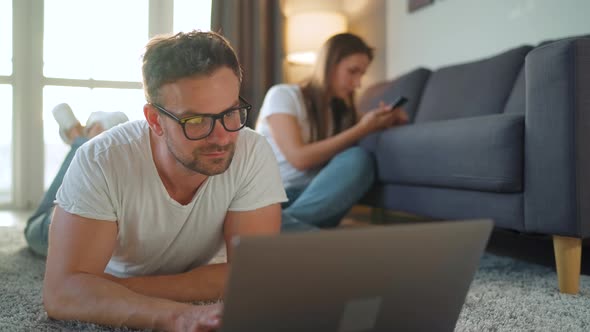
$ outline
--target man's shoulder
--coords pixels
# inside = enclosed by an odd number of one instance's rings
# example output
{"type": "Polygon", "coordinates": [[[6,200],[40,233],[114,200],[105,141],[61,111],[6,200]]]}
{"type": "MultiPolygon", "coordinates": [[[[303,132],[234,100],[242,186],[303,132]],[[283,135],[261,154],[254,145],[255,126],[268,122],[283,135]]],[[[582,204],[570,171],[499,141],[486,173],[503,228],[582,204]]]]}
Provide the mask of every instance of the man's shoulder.
{"type": "Polygon", "coordinates": [[[268,146],[268,142],[265,137],[261,134],[247,127],[240,131],[240,135],[238,141],[236,145],[236,152],[234,160],[241,164],[240,161],[245,161],[247,165],[252,161],[262,158],[266,158],[266,154],[270,151],[270,147],[268,146]]]}
{"type": "Polygon", "coordinates": [[[266,140],[264,136],[251,128],[246,127],[241,130],[238,142],[238,149],[249,149],[258,145],[262,143],[266,143],[266,140]]]}

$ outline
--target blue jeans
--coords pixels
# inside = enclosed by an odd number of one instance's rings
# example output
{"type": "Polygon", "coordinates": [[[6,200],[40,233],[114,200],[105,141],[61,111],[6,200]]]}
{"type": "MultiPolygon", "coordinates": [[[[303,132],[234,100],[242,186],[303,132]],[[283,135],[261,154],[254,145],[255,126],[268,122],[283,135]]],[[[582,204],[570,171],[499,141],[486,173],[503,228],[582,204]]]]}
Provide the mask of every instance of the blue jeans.
{"type": "Polygon", "coordinates": [[[353,205],[360,200],[372,186],[375,175],[375,166],[374,161],[370,153],[359,147],[352,147],[336,155],[328,162],[305,188],[286,188],[286,192],[289,199],[288,203],[283,203],[282,218],[282,231],[310,231],[337,226],[353,205]]]}
{"type": "Polygon", "coordinates": [[[71,143],[71,149],[66,156],[56,176],[44,196],[39,206],[33,214],[28,220],[24,232],[26,241],[33,252],[43,256],[47,256],[48,238],[49,227],[53,213],[55,200],[57,192],[63,181],[66,172],[73,159],[74,155],[78,148],[89,140],[84,137],[78,137],[71,143]]]}

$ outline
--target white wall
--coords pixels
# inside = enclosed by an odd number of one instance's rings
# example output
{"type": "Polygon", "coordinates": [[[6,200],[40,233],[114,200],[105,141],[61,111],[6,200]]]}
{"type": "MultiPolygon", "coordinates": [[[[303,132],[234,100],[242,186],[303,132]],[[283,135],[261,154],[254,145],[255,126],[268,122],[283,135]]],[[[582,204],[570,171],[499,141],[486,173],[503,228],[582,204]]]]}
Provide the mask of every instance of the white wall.
{"type": "Polygon", "coordinates": [[[504,50],[524,44],[534,45],[543,40],[579,34],[590,34],[590,1],[586,0],[435,0],[434,3],[411,14],[407,12],[407,0],[392,0],[386,2],[386,43],[387,51],[386,76],[390,79],[420,66],[435,69],[446,65],[474,60],[499,53],[504,50]]]}
{"type": "Polygon", "coordinates": [[[386,46],[386,33],[385,12],[387,0],[363,0],[343,0],[344,7],[349,19],[349,31],[361,37],[370,46],[374,48],[374,58],[365,75],[363,78],[362,85],[358,92],[358,96],[369,86],[374,83],[386,79],[387,50],[386,46]]]}

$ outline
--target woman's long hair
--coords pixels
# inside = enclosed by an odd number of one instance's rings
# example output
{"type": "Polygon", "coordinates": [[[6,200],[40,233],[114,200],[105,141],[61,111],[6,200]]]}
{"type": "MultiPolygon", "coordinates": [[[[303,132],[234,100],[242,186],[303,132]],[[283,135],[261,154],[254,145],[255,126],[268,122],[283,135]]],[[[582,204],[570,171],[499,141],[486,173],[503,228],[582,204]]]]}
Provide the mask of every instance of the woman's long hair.
{"type": "Polygon", "coordinates": [[[355,54],[366,54],[371,62],[373,58],[373,49],[366,44],[362,39],[355,35],[348,33],[342,33],[333,36],[326,41],[319,51],[317,59],[312,75],[308,80],[301,83],[301,88],[311,129],[311,141],[318,141],[327,138],[328,134],[328,121],[332,118],[334,134],[338,133],[352,126],[356,123],[356,110],[354,104],[354,95],[352,92],[346,100],[330,97],[331,85],[330,78],[337,64],[346,57],[355,54]],[[333,116],[328,116],[331,108],[333,116]]]}

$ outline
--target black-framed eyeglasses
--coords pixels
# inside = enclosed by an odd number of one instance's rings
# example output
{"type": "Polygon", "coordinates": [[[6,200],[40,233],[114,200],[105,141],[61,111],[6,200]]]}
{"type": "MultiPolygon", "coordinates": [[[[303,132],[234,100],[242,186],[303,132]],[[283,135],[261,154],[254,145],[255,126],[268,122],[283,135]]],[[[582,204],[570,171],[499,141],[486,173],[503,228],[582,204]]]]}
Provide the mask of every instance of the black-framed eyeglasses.
{"type": "Polygon", "coordinates": [[[160,112],[173,119],[180,124],[187,139],[192,140],[198,140],[203,139],[210,135],[214,128],[216,120],[219,120],[226,131],[231,132],[235,132],[241,130],[246,124],[248,114],[252,107],[253,106],[240,96],[239,95],[240,105],[235,107],[230,108],[218,114],[199,114],[181,119],[179,118],[163,107],[155,103],[149,103],[152,105],[160,112]]]}

